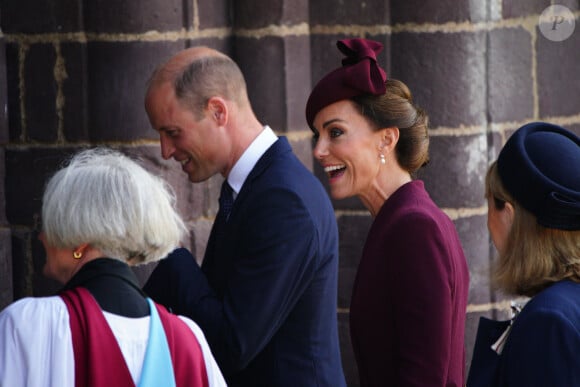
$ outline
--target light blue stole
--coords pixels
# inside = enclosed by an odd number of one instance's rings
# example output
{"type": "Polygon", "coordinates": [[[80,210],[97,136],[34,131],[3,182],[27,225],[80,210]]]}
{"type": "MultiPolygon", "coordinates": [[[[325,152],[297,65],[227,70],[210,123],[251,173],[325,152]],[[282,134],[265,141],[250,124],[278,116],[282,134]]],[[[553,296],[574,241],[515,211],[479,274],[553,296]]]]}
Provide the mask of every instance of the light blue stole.
{"type": "Polygon", "coordinates": [[[155,305],[151,299],[147,298],[150,309],[150,324],[149,337],[139,382],[137,387],[157,387],[161,386],[168,387],[175,387],[176,385],[172,361],[164,329],[155,305]]]}

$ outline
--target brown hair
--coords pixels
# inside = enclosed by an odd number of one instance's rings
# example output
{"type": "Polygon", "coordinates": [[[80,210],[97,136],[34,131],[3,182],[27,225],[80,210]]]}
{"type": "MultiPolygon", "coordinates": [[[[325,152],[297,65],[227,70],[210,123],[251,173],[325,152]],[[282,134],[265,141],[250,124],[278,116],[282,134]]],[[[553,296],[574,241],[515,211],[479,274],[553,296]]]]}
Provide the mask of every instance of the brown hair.
{"type": "Polygon", "coordinates": [[[539,224],[535,216],[516,202],[506,190],[500,179],[497,169],[497,164],[495,161],[488,170],[486,177],[486,198],[493,198],[494,206],[501,210],[507,201],[514,206],[514,221],[508,235],[505,250],[500,256],[494,268],[493,279],[495,285],[508,293],[527,296],[533,296],[553,283],[566,279],[576,282],[580,282],[580,231],[569,231],[543,227],[539,224]]]}
{"type": "Polygon", "coordinates": [[[354,97],[353,101],[360,106],[362,115],[377,125],[377,129],[389,127],[397,127],[400,133],[398,142],[395,149],[396,158],[401,167],[412,174],[428,163],[429,159],[428,150],[429,145],[428,126],[428,117],[425,111],[414,105],[409,88],[401,81],[394,79],[389,79],[385,82],[386,92],[381,95],[365,95],[354,97]]]}
{"type": "Polygon", "coordinates": [[[183,104],[191,109],[195,114],[199,116],[207,105],[210,98],[216,96],[221,96],[226,99],[234,102],[241,106],[248,103],[248,99],[246,85],[243,75],[236,63],[228,57],[224,55],[218,55],[214,56],[207,56],[199,58],[185,66],[180,73],[177,74],[173,82],[176,96],[183,104]]]}
{"type": "Polygon", "coordinates": [[[178,62],[174,63],[170,61],[161,65],[156,68],[148,82],[148,87],[168,82],[172,83],[177,98],[184,107],[189,109],[199,118],[211,97],[218,96],[236,103],[240,106],[249,105],[246,83],[243,75],[237,64],[229,57],[216,51],[209,50],[205,55],[199,55],[194,59],[185,64],[178,62]]]}

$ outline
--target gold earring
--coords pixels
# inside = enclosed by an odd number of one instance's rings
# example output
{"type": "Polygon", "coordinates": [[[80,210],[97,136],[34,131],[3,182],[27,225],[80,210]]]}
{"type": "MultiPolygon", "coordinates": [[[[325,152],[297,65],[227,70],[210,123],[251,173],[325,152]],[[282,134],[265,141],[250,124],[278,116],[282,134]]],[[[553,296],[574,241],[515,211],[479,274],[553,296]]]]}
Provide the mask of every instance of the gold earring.
{"type": "Polygon", "coordinates": [[[79,259],[82,257],[82,252],[78,251],[74,251],[73,254],[73,258],[78,260],[79,259]]]}

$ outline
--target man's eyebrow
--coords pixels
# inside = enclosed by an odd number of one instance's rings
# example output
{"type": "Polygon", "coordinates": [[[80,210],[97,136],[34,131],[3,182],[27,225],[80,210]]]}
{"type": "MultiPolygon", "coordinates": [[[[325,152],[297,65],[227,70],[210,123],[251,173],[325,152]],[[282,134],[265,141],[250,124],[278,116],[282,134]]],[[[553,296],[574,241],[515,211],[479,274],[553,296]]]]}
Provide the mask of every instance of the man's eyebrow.
{"type": "Polygon", "coordinates": [[[164,126],[162,127],[161,127],[157,129],[155,129],[159,132],[165,132],[174,130],[177,129],[170,126],[164,126]]]}

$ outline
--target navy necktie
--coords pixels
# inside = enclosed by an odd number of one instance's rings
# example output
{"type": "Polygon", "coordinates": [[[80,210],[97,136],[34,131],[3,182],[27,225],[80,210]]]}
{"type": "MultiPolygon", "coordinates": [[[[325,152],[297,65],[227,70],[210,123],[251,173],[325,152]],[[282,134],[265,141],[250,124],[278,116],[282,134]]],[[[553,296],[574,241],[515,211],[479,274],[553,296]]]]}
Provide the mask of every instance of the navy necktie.
{"type": "Polygon", "coordinates": [[[205,253],[202,269],[207,273],[213,271],[218,263],[219,257],[215,256],[217,246],[222,244],[225,239],[225,232],[226,224],[233,206],[233,190],[226,180],[222,184],[219,200],[219,208],[213,225],[212,230],[205,253]]]}
{"type": "Polygon", "coordinates": [[[219,208],[216,221],[221,225],[226,223],[228,219],[233,206],[234,199],[233,198],[233,190],[226,180],[222,184],[219,200],[219,208]]]}

